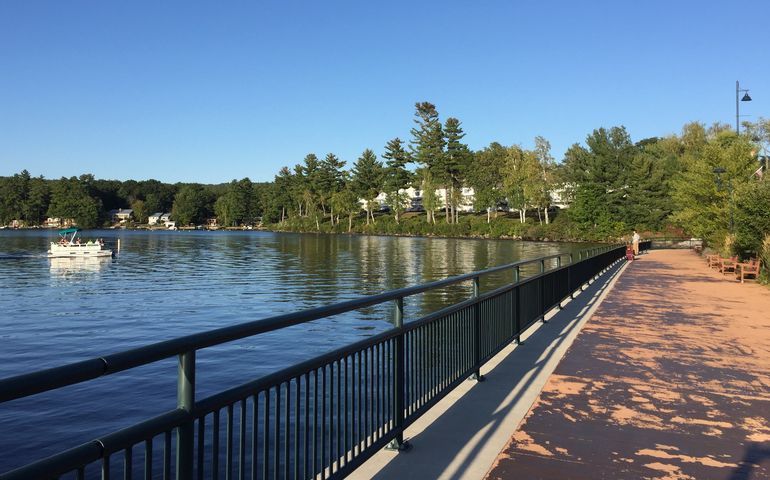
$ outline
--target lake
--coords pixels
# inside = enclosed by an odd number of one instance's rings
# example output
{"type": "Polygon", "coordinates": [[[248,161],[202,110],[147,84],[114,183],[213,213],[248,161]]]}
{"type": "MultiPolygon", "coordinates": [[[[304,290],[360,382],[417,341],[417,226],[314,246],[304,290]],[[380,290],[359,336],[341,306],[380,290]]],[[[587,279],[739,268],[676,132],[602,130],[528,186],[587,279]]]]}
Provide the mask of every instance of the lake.
{"type": "MultiPolygon", "coordinates": [[[[57,232],[45,230],[1,231],[0,239],[0,378],[83,360],[197,332],[319,306],[529,258],[574,251],[590,245],[492,240],[297,234],[262,232],[186,232],[109,230],[84,232],[84,239],[102,237],[108,246],[121,246],[114,259],[48,259],[44,254],[57,232]]],[[[60,390],[0,404],[0,473],[169,410],[176,407],[176,359],[169,360],[60,390]]],[[[393,327],[391,306],[382,305],[215,347],[197,352],[197,399],[393,327]]],[[[411,297],[404,302],[406,322],[469,296],[469,284],[411,297]]],[[[481,284],[483,291],[511,280],[510,276],[498,275],[481,284]]]]}

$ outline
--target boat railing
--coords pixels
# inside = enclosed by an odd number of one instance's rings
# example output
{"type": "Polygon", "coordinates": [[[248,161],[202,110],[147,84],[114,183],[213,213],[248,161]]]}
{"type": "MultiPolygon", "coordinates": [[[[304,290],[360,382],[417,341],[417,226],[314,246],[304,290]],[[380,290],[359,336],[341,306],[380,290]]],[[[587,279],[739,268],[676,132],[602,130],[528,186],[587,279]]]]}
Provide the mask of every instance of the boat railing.
{"type": "Polygon", "coordinates": [[[105,478],[122,469],[123,478],[132,478],[134,471],[143,471],[144,479],[162,474],[163,478],[231,478],[235,470],[240,478],[342,478],[383,447],[405,448],[404,430],[468,376],[479,379],[481,366],[538,321],[545,321],[545,314],[624,256],[625,246],[612,245],[518,262],[339,303],[207,331],[91,359],[0,380],[0,403],[6,402],[92,380],[177,356],[177,409],[1,475],[2,480],[34,478],[87,478],[95,474],[105,478]],[[364,308],[392,303],[394,328],[201,400],[196,399],[196,352],[209,347],[364,308]],[[469,298],[412,321],[404,321],[405,298],[463,283],[473,285],[469,298]],[[503,286],[482,292],[482,279],[507,271],[511,277],[503,286]]]}

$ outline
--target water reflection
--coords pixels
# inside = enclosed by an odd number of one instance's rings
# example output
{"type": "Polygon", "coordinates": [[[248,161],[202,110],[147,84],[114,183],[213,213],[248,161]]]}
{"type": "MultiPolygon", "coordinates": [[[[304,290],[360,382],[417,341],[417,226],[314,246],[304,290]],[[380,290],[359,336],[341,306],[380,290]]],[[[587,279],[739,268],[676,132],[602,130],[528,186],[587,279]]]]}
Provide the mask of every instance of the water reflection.
{"type": "Polygon", "coordinates": [[[78,258],[48,258],[50,273],[56,277],[81,279],[98,278],[98,275],[104,266],[110,262],[110,258],[101,257],[82,257],[78,258]]]}

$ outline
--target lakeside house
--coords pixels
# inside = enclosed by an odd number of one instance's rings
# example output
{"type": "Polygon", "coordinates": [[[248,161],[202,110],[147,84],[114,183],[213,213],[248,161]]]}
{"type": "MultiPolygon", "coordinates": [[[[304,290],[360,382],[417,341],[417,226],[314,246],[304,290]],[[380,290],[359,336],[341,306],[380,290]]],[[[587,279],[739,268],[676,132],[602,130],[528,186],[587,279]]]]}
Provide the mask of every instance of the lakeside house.
{"type": "Polygon", "coordinates": [[[109,211],[110,218],[111,222],[116,223],[125,223],[133,218],[133,209],[120,209],[114,209],[109,211]]]}
{"type": "Polygon", "coordinates": [[[161,217],[163,216],[163,212],[157,212],[155,213],[154,213],[148,217],[148,225],[155,225],[161,222],[161,217]]]}
{"type": "Polygon", "coordinates": [[[65,218],[63,219],[59,217],[48,217],[45,221],[43,226],[47,228],[66,228],[71,227],[75,225],[75,220],[72,218],[65,218]]]}

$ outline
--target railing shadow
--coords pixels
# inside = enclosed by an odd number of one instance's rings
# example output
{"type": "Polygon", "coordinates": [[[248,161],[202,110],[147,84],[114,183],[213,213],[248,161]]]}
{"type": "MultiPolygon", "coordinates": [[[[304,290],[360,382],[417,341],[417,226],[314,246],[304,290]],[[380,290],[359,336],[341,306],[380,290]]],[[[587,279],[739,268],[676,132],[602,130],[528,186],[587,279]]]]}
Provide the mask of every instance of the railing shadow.
{"type": "Polygon", "coordinates": [[[559,348],[579,326],[581,321],[622,267],[624,263],[617,263],[536,331],[493,369],[485,374],[486,381],[473,387],[427,427],[410,439],[413,450],[396,456],[375,474],[365,468],[353,473],[352,478],[370,477],[376,479],[433,478],[458,479],[471,472],[476,477],[483,476],[491,462],[482,462],[483,466],[473,464],[475,458],[485,449],[493,449],[493,459],[518,425],[506,425],[505,420],[514,409],[521,412],[520,421],[538,396],[541,385],[536,389],[531,387],[539,380],[543,384],[560,359],[555,357],[559,348]],[[492,438],[502,433],[505,439],[502,444],[492,438]]]}

